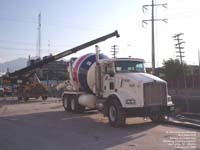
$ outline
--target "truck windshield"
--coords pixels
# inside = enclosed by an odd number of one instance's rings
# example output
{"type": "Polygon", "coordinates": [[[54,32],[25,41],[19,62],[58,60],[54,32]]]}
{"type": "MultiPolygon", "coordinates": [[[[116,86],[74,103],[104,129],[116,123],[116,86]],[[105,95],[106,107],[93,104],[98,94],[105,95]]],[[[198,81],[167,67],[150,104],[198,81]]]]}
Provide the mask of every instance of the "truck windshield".
{"type": "Polygon", "coordinates": [[[117,73],[122,73],[137,72],[143,72],[145,71],[144,67],[144,63],[140,61],[116,61],[115,64],[115,69],[117,73]]]}

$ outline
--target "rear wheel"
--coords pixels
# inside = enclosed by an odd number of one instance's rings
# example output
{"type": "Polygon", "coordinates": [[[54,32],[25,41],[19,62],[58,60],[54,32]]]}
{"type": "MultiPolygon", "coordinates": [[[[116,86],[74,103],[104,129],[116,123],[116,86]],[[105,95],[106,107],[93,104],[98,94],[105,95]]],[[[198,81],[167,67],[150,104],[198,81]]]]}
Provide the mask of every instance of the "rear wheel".
{"type": "Polygon", "coordinates": [[[47,96],[42,96],[43,101],[44,100],[47,100],[47,96]]]}
{"type": "Polygon", "coordinates": [[[63,98],[63,106],[66,112],[67,111],[71,111],[71,104],[70,106],[71,102],[71,96],[69,95],[65,95],[63,98]]]}
{"type": "Polygon", "coordinates": [[[85,108],[86,107],[81,106],[78,102],[78,96],[77,95],[73,95],[71,98],[70,104],[71,108],[71,111],[74,113],[80,113],[84,112],[85,108]]]}
{"type": "Polygon", "coordinates": [[[26,103],[29,99],[30,98],[24,95],[23,98],[23,99],[26,103]]]}
{"type": "Polygon", "coordinates": [[[18,99],[19,101],[23,99],[22,98],[21,96],[18,96],[18,99]]]}
{"type": "Polygon", "coordinates": [[[120,127],[125,125],[126,117],[125,112],[122,107],[120,103],[117,99],[113,99],[109,102],[108,107],[108,116],[110,124],[114,127],[120,127]]]}

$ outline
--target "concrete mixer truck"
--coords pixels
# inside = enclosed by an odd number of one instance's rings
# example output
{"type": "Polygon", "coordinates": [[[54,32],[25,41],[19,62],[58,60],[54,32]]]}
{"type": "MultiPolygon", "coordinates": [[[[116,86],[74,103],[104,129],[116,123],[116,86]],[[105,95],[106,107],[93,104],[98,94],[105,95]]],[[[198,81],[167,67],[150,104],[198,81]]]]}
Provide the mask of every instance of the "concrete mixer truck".
{"type": "Polygon", "coordinates": [[[98,53],[98,46],[96,49],[96,53],[87,54],[79,58],[70,60],[68,68],[70,79],[67,83],[66,89],[62,96],[63,102],[63,106],[65,110],[75,113],[82,113],[86,108],[93,109],[97,109],[109,118],[110,124],[114,127],[119,127],[125,125],[126,117],[150,117],[152,121],[159,122],[164,121],[166,116],[174,110],[174,106],[171,100],[171,96],[168,95],[168,90],[166,81],[145,72],[144,61],[143,59],[131,58],[121,58],[111,59],[104,55],[98,53]]]}

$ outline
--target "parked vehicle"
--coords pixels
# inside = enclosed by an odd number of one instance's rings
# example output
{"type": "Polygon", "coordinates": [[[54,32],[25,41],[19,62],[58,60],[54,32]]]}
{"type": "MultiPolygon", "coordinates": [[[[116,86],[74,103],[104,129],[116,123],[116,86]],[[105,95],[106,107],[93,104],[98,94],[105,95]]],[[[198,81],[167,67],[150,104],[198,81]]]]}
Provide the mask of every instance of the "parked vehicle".
{"type": "Polygon", "coordinates": [[[13,95],[12,94],[12,88],[10,86],[6,86],[5,88],[4,86],[4,95],[9,96],[13,95]]]}
{"type": "Polygon", "coordinates": [[[3,97],[4,95],[4,88],[0,87],[0,97],[3,97]]]}

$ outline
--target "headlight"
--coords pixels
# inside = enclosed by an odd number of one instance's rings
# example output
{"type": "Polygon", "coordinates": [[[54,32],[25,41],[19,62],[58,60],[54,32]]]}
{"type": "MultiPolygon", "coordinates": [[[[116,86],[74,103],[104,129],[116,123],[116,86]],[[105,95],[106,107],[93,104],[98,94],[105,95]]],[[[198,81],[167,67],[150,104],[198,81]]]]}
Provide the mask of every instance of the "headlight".
{"type": "Polygon", "coordinates": [[[136,104],[136,100],[134,99],[127,99],[126,102],[126,104],[134,104],[135,105],[136,104]]]}

